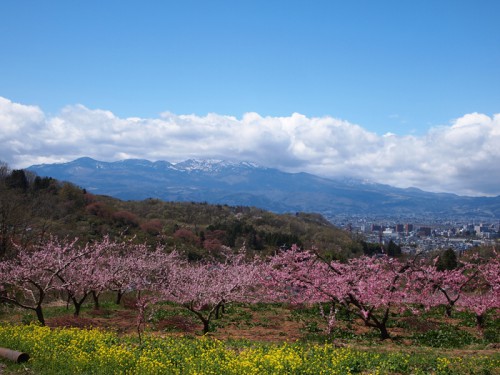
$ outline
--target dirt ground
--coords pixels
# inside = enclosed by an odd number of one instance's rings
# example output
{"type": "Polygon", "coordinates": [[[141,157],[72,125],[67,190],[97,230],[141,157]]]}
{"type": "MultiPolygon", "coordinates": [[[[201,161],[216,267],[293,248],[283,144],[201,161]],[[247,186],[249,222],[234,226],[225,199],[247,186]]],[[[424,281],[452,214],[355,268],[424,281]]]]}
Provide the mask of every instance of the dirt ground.
{"type": "MultiPolygon", "coordinates": [[[[231,339],[235,340],[239,339],[262,342],[292,342],[302,339],[307,339],[312,336],[320,337],[323,333],[324,325],[318,314],[302,315],[294,313],[295,308],[287,307],[254,308],[242,306],[229,309],[220,320],[213,320],[215,327],[208,335],[215,338],[223,340],[231,339]],[[315,324],[311,329],[311,319],[316,319],[315,324]]],[[[108,307],[97,310],[87,307],[78,318],[73,316],[71,308],[65,312],[65,302],[57,302],[47,307],[47,312],[52,307],[59,307],[59,313],[45,319],[48,327],[100,328],[113,331],[119,334],[137,334],[137,310],[125,302],[125,307],[108,307]]],[[[188,311],[179,307],[163,306],[164,314],[141,326],[141,330],[153,334],[165,336],[202,336],[202,324],[188,311]]],[[[401,324],[389,328],[391,336],[397,338],[397,342],[389,339],[377,346],[377,350],[419,350],[409,337],[416,332],[422,333],[437,329],[444,321],[448,324],[457,325],[460,320],[442,317],[438,319],[423,319],[412,316],[399,318],[401,324]]],[[[360,320],[356,320],[347,327],[347,322],[338,322],[339,327],[347,329],[355,336],[374,332],[373,328],[365,327],[360,320]]],[[[25,311],[19,310],[14,313],[0,314],[0,320],[8,319],[14,322],[20,322],[25,311]]],[[[352,345],[354,340],[337,338],[333,337],[329,341],[339,346],[352,345]]],[[[500,344],[491,344],[485,349],[481,349],[479,353],[500,353],[500,344]]],[[[460,327],[474,335],[479,334],[475,327],[460,327]]],[[[453,350],[457,353],[474,354],[474,350],[453,350]]],[[[359,340],[354,346],[361,347],[365,341],[359,340]]]]}

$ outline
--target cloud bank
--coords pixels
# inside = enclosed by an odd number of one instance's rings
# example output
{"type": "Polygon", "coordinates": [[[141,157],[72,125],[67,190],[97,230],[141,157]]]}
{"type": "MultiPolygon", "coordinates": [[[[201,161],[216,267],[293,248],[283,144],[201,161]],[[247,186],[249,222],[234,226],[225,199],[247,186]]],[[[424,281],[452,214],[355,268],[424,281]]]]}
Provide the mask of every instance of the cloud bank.
{"type": "Polygon", "coordinates": [[[213,114],[203,116],[163,113],[157,118],[119,118],[109,111],[89,109],[81,105],[67,106],[54,116],[47,116],[39,107],[15,103],[0,96],[0,159],[14,168],[23,168],[35,164],[71,161],[82,156],[89,156],[98,160],[111,161],[132,158],[176,162],[192,158],[206,159],[211,158],[239,161],[247,161],[292,172],[304,171],[327,177],[353,177],[400,187],[416,187],[433,192],[451,192],[463,195],[500,195],[500,114],[490,116],[472,112],[452,121],[450,125],[430,129],[424,136],[409,135],[401,136],[392,134],[380,135],[370,132],[358,125],[331,117],[311,118],[295,113],[287,117],[263,117],[256,113],[247,113],[242,118],[213,114]]]}

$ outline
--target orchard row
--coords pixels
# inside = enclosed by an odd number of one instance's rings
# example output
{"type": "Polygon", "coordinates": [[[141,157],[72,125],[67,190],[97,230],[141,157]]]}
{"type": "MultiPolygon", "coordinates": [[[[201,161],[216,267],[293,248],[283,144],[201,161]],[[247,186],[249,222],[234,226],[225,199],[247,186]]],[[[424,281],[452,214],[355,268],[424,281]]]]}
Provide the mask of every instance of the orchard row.
{"type": "Polygon", "coordinates": [[[108,238],[81,246],[75,241],[62,241],[54,238],[35,248],[18,248],[16,257],[0,262],[0,300],[35,312],[40,324],[45,325],[43,308],[55,295],[63,295],[73,303],[75,316],[79,314],[82,304],[91,296],[97,309],[100,295],[105,292],[116,292],[118,304],[125,293],[135,293],[137,298],[137,328],[139,332],[147,309],[162,301],[176,302],[191,312],[203,323],[204,332],[208,332],[211,320],[223,311],[225,305],[232,302],[253,303],[257,302],[328,303],[330,307],[320,311],[331,329],[335,327],[337,310],[341,307],[349,310],[368,326],[378,330],[381,339],[390,338],[387,323],[393,313],[408,310],[417,314],[423,310],[444,304],[449,315],[456,309],[465,309],[475,313],[479,329],[483,326],[486,311],[500,308],[500,277],[499,258],[497,254],[486,262],[476,259],[461,262],[458,268],[440,271],[436,265],[416,258],[404,261],[384,256],[355,258],[346,262],[328,261],[312,250],[306,251],[293,247],[266,259],[258,258],[248,259],[244,250],[236,253],[227,248],[214,259],[196,262],[190,262],[175,251],[168,252],[163,246],[152,250],[146,246],[129,242],[112,241],[108,238]]]}

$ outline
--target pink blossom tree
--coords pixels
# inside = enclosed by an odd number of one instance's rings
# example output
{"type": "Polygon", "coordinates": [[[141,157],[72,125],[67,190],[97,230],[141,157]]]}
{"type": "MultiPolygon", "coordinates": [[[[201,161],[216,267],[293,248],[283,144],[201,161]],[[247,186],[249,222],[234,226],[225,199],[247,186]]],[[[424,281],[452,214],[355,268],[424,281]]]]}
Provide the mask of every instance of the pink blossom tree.
{"type": "Polygon", "coordinates": [[[70,241],[60,241],[52,237],[48,242],[34,249],[24,248],[19,248],[16,257],[0,263],[0,298],[22,308],[34,311],[41,325],[45,325],[43,310],[43,305],[48,294],[61,288],[60,275],[77,260],[87,254],[88,248],[81,248],[76,245],[77,239],[70,241]]]}
{"type": "Polygon", "coordinates": [[[336,297],[332,289],[336,285],[330,285],[332,279],[327,277],[331,275],[326,264],[319,261],[315,254],[309,251],[301,251],[297,246],[293,246],[289,251],[282,251],[270,258],[267,271],[263,275],[262,282],[266,285],[267,298],[272,301],[285,301],[293,303],[304,303],[321,302],[336,297]]]}
{"type": "Polygon", "coordinates": [[[407,293],[405,286],[405,277],[410,268],[407,264],[402,264],[395,259],[385,256],[378,258],[364,257],[350,260],[342,273],[338,278],[340,283],[344,286],[343,296],[339,296],[351,306],[355,307],[354,311],[362,320],[366,326],[372,327],[378,329],[382,340],[390,338],[387,326],[391,308],[403,309],[405,307],[404,303],[407,293]]]}
{"type": "MultiPolygon", "coordinates": [[[[93,294],[95,307],[98,308],[98,297],[107,287],[108,275],[108,269],[103,266],[102,259],[105,255],[114,252],[116,248],[121,248],[122,242],[112,241],[106,236],[101,240],[86,244],[82,251],[84,251],[84,255],[75,259],[61,272],[56,275],[61,283],[60,288],[67,293],[68,299],[72,301],[75,309],[74,315],[79,317],[81,307],[89,295],[93,294]]],[[[71,257],[74,255],[68,252],[67,257],[71,257]]]]}
{"type": "Polygon", "coordinates": [[[128,262],[133,264],[131,282],[128,286],[129,290],[134,291],[136,295],[136,306],[137,310],[136,323],[136,329],[140,343],[142,340],[142,331],[147,319],[147,315],[149,311],[154,311],[156,304],[161,301],[161,291],[170,288],[173,277],[173,273],[180,259],[179,254],[175,251],[168,253],[162,246],[158,246],[155,250],[150,251],[143,245],[138,245],[128,255],[128,262]]]}
{"type": "MultiPolygon", "coordinates": [[[[403,264],[396,260],[386,256],[378,258],[363,257],[350,260],[346,263],[326,261],[315,252],[301,252],[295,247],[291,251],[278,254],[271,261],[272,269],[270,278],[278,288],[283,296],[288,291],[288,297],[296,301],[300,300],[312,302],[330,301],[333,305],[339,303],[352,310],[367,326],[378,329],[382,340],[390,337],[387,326],[391,308],[403,308],[409,292],[406,286],[406,278],[411,269],[410,263],[403,264]]],[[[334,310],[328,317],[330,327],[335,321],[334,310]]]]}
{"type": "Polygon", "coordinates": [[[248,301],[258,278],[257,274],[259,269],[257,260],[245,261],[245,254],[242,252],[237,254],[227,253],[224,261],[209,261],[193,263],[178,259],[173,263],[168,276],[159,286],[158,290],[162,293],[162,298],[178,303],[194,314],[203,323],[203,332],[207,333],[210,328],[210,324],[218,309],[225,304],[238,301],[248,301]]]}
{"type": "Polygon", "coordinates": [[[148,251],[144,244],[135,244],[128,242],[123,242],[118,245],[113,247],[108,250],[101,256],[97,265],[100,271],[102,290],[108,290],[116,293],[116,304],[119,305],[125,293],[132,291],[138,283],[139,264],[143,261],[144,254],[148,251]]]}
{"type": "Polygon", "coordinates": [[[500,259],[495,251],[494,257],[485,262],[477,265],[478,274],[474,284],[466,288],[458,304],[458,308],[473,311],[476,317],[476,324],[479,329],[483,329],[486,312],[492,309],[496,310],[500,309],[500,259]]]}
{"type": "Polygon", "coordinates": [[[462,297],[465,290],[473,288],[479,275],[477,265],[472,263],[462,263],[460,268],[439,270],[435,261],[433,265],[421,265],[414,267],[411,277],[409,281],[412,285],[412,289],[415,293],[412,295],[413,303],[422,305],[427,309],[432,307],[444,305],[446,315],[451,318],[454,307],[462,297]]]}
{"type": "Polygon", "coordinates": [[[270,301],[286,302],[294,304],[318,304],[320,314],[325,321],[327,326],[326,331],[329,334],[336,324],[336,317],[339,291],[338,288],[342,286],[335,282],[335,278],[331,274],[332,270],[327,263],[322,261],[312,251],[301,251],[297,246],[293,246],[289,251],[281,251],[271,258],[267,266],[267,270],[261,274],[263,275],[262,283],[265,287],[263,289],[265,300],[270,301]],[[326,302],[330,304],[329,312],[325,312],[322,304],[326,302]]]}

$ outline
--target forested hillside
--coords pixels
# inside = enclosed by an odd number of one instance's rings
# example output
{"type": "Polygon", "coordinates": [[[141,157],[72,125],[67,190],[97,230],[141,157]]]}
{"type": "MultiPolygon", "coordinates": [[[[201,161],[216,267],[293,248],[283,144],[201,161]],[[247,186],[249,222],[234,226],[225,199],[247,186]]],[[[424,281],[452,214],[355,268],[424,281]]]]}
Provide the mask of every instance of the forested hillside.
{"type": "Polygon", "coordinates": [[[218,205],[190,202],[165,202],[155,199],[139,201],[123,201],[109,197],[94,195],[72,184],[45,177],[40,177],[31,172],[23,170],[12,170],[5,164],[0,164],[0,257],[8,256],[15,252],[15,245],[27,246],[43,241],[51,236],[78,238],[84,242],[105,236],[131,238],[138,242],[145,242],[151,245],[159,243],[186,253],[190,259],[197,259],[217,251],[223,246],[238,248],[245,246],[249,252],[268,254],[280,247],[288,247],[295,244],[309,248],[314,246],[330,258],[346,259],[362,252],[361,246],[350,238],[349,234],[333,226],[320,215],[307,213],[299,213],[279,215],[252,207],[218,205]]]}

